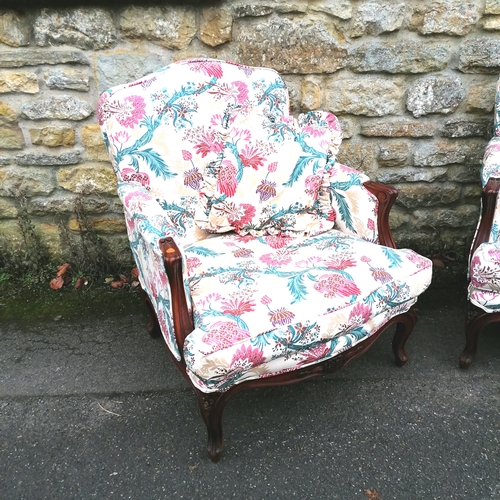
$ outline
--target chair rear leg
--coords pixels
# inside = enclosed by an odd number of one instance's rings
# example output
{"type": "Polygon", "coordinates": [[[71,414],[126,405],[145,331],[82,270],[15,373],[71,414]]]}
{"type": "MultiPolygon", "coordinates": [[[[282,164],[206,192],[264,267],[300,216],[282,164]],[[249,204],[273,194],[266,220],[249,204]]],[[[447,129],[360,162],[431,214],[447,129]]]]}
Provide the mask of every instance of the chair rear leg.
{"type": "Polygon", "coordinates": [[[201,413],[207,429],[208,436],[207,447],[207,451],[212,461],[216,462],[220,459],[224,445],[224,441],[222,423],[222,416],[225,405],[230,396],[227,392],[204,393],[198,389],[194,388],[195,393],[197,397],[201,413]]]}
{"type": "Polygon", "coordinates": [[[147,326],[147,330],[152,338],[159,338],[161,335],[161,331],[157,317],[153,306],[149,297],[141,287],[141,295],[144,303],[148,311],[150,320],[147,326]]]}
{"type": "Polygon", "coordinates": [[[405,349],[405,345],[413,329],[417,319],[417,315],[416,310],[413,305],[407,313],[401,314],[401,320],[398,321],[395,334],[393,338],[392,347],[395,358],[395,361],[398,366],[403,366],[408,362],[409,357],[405,349]]]}

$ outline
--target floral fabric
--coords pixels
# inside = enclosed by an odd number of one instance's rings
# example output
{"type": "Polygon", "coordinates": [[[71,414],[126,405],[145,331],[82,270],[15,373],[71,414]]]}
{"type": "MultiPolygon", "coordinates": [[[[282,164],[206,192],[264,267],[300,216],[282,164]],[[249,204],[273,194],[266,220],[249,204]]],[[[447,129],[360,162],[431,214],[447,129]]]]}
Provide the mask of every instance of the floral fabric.
{"type": "Polygon", "coordinates": [[[186,339],[184,354],[190,378],[203,391],[225,390],[235,383],[299,368],[331,357],[366,338],[381,324],[410,307],[431,282],[431,262],[410,250],[396,250],[370,243],[333,230],[314,237],[295,238],[275,236],[240,236],[231,234],[195,243],[185,249],[195,324],[195,329],[186,339]]]}
{"type": "Polygon", "coordinates": [[[333,228],[336,213],[331,208],[329,189],[330,171],[341,140],[340,126],[336,117],[330,113],[311,112],[299,116],[298,120],[288,115],[270,116],[251,108],[248,113],[241,113],[235,117],[228,130],[224,148],[219,160],[207,166],[204,175],[204,184],[201,189],[200,208],[196,217],[198,226],[212,232],[225,232],[233,230],[242,235],[281,234],[285,235],[316,234],[333,228]]]}

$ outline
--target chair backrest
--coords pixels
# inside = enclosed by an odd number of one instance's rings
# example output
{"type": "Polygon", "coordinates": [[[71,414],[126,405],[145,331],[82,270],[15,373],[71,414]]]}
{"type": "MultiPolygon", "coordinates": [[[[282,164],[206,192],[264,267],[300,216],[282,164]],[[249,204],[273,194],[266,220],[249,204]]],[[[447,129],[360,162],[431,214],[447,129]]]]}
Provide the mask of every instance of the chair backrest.
{"type": "Polygon", "coordinates": [[[241,111],[250,106],[257,108],[263,113],[277,116],[289,114],[289,98],[285,84],[277,72],[267,68],[254,68],[211,59],[191,59],[172,64],[135,82],[114,87],[101,95],[98,105],[98,119],[112,163],[119,181],[139,183],[153,195],[165,210],[186,215],[181,230],[187,243],[200,238],[193,219],[205,167],[217,158],[223,147],[228,124],[241,111]]]}

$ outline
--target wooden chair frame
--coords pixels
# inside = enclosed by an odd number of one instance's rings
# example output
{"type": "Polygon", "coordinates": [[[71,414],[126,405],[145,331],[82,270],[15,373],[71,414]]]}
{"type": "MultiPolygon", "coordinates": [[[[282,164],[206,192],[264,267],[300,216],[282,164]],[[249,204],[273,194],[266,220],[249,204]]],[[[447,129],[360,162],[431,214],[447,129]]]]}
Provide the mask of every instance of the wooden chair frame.
{"type": "MultiPolygon", "coordinates": [[[[336,371],[367,351],[380,336],[384,332],[396,324],[392,347],[397,366],[403,366],[408,360],[405,345],[413,329],[417,318],[416,310],[413,306],[409,311],[392,318],[368,338],[333,358],[308,367],[266,378],[246,381],[233,386],[225,392],[204,393],[193,385],[186,372],[186,364],[182,358],[180,362],[171,356],[178,369],[190,383],[197,398],[202,416],[208,432],[207,452],[213,461],[218,461],[223,450],[224,442],[222,424],[222,416],[225,405],[230,398],[242,390],[252,388],[288,385],[336,371]]],[[[160,244],[165,268],[171,288],[173,319],[176,341],[182,357],[184,340],[193,329],[193,320],[186,301],[182,275],[182,258],[181,253],[173,239],[168,237],[160,240],[160,244]]],[[[397,190],[393,187],[371,181],[367,181],[364,185],[367,190],[376,196],[378,203],[378,212],[379,244],[395,248],[395,244],[389,226],[389,212],[397,196],[397,190]]],[[[147,295],[142,292],[151,318],[148,328],[149,333],[154,337],[160,337],[161,331],[153,307],[147,295]]]]}
{"type": "MultiPolygon", "coordinates": [[[[487,312],[469,302],[465,326],[466,336],[466,345],[459,358],[459,364],[462,369],[468,369],[477,351],[479,333],[483,330],[484,327],[492,323],[500,322],[500,312],[492,313],[487,312]]],[[[480,223],[470,253],[471,259],[479,246],[483,243],[488,241],[494,221],[495,209],[500,188],[500,178],[490,178],[482,191],[482,206],[480,223]]]]}

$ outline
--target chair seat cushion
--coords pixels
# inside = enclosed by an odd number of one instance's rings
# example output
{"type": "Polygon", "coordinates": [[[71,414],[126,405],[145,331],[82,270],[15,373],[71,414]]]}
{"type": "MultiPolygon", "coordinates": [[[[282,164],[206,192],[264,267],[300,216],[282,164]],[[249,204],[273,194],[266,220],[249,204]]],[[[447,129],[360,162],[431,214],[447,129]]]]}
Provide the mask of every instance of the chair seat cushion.
{"type": "Polygon", "coordinates": [[[474,304],[482,308],[487,312],[493,312],[500,311],[500,242],[487,242],[480,245],[476,250],[471,260],[470,269],[469,299],[474,304]]]}
{"type": "Polygon", "coordinates": [[[184,353],[189,376],[200,389],[207,392],[227,389],[236,383],[300,368],[332,357],[364,339],[392,317],[408,310],[431,281],[431,262],[410,250],[393,250],[332,230],[314,237],[240,236],[233,233],[208,239],[185,248],[195,328],[186,339],[184,353]]]}

